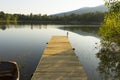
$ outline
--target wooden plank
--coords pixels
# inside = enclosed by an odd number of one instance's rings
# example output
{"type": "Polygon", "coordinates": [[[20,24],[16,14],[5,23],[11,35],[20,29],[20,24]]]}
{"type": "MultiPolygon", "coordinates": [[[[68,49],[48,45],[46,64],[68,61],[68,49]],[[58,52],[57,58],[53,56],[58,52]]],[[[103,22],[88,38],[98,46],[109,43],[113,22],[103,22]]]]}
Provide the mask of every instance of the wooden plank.
{"type": "Polygon", "coordinates": [[[53,36],[50,41],[49,41],[47,46],[44,51],[41,59],[40,60],[40,61],[33,75],[32,80],[87,80],[87,78],[86,73],[85,73],[83,68],[74,52],[71,45],[70,44],[68,38],[65,36],[53,36]]]}

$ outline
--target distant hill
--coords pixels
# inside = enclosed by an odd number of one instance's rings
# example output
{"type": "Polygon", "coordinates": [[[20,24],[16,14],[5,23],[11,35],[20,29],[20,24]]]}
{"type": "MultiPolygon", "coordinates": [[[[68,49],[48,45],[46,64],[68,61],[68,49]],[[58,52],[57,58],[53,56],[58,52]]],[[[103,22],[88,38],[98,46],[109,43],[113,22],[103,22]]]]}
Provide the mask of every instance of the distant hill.
{"type": "Polygon", "coordinates": [[[105,5],[99,5],[101,6],[91,7],[86,7],[82,8],[72,11],[66,12],[55,14],[52,15],[56,16],[61,16],[73,14],[82,14],[92,12],[104,12],[108,11],[107,7],[103,6],[105,5]]]}

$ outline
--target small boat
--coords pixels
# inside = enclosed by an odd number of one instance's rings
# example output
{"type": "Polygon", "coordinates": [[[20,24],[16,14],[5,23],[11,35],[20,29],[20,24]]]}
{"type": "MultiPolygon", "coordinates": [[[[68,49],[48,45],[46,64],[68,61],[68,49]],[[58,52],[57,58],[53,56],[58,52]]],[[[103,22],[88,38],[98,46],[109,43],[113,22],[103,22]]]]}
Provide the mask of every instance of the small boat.
{"type": "Polygon", "coordinates": [[[19,80],[19,71],[18,66],[16,62],[0,62],[0,80],[19,80]]]}

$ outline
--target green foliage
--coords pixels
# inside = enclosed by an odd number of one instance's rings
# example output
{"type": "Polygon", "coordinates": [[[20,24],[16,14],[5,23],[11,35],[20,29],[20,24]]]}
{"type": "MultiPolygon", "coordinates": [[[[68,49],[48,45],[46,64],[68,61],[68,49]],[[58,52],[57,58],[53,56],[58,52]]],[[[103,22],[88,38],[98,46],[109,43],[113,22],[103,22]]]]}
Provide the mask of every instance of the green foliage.
{"type": "Polygon", "coordinates": [[[105,0],[105,4],[108,8],[110,12],[120,12],[120,0],[105,0]]]}
{"type": "Polygon", "coordinates": [[[0,14],[0,21],[3,21],[5,18],[5,13],[1,11],[0,14]]]}
{"type": "Polygon", "coordinates": [[[8,24],[11,22],[17,23],[17,15],[14,14],[14,15],[6,13],[5,13],[1,11],[0,14],[0,22],[6,22],[8,24]]]}
{"type": "Polygon", "coordinates": [[[104,0],[106,1],[106,5],[109,9],[109,12],[107,12],[104,18],[104,21],[101,26],[99,32],[100,35],[102,40],[101,41],[101,48],[99,52],[100,53],[95,54],[98,56],[96,57],[100,59],[100,60],[99,64],[98,69],[100,73],[103,77],[103,79],[107,80],[111,79],[109,80],[120,80],[120,1],[116,0],[104,0]]]}
{"type": "MultiPolygon", "coordinates": [[[[114,1],[107,4],[110,4],[106,6],[108,6],[110,11],[107,13],[106,14],[104,18],[104,21],[102,25],[101,26],[99,33],[101,37],[103,40],[104,41],[114,42],[118,44],[119,46],[120,44],[120,2],[118,1],[115,2],[115,0],[113,0],[114,1]]],[[[113,1],[111,0],[109,0],[111,1],[113,1]]]]}
{"type": "Polygon", "coordinates": [[[3,12],[0,13],[0,18],[1,22],[3,21],[4,23],[4,21],[8,22],[12,22],[16,23],[18,22],[33,23],[37,23],[35,22],[40,23],[48,23],[46,22],[50,23],[48,22],[52,23],[56,23],[69,24],[99,24],[103,21],[104,17],[104,13],[102,12],[89,13],[81,14],[73,14],[66,16],[67,15],[63,16],[53,16],[51,15],[49,16],[45,14],[46,15],[37,14],[35,15],[31,13],[29,15],[19,14],[6,14],[3,12]]]}
{"type": "Polygon", "coordinates": [[[119,43],[120,41],[120,13],[110,12],[112,13],[107,13],[105,17],[104,22],[101,27],[100,30],[100,35],[104,41],[105,40],[112,42],[115,42],[119,43]]]}
{"type": "Polygon", "coordinates": [[[11,18],[11,15],[7,14],[6,15],[6,22],[9,23],[11,18]]]}

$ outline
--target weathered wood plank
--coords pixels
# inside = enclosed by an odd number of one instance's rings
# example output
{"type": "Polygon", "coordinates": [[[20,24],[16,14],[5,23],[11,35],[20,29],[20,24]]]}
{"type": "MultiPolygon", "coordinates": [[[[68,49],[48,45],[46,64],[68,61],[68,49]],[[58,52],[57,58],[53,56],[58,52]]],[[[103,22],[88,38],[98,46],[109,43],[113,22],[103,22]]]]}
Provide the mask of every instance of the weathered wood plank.
{"type": "Polygon", "coordinates": [[[87,80],[87,77],[82,66],[79,61],[72,48],[72,47],[69,42],[68,38],[65,36],[53,36],[49,42],[48,43],[48,44],[43,53],[42,58],[41,58],[39,63],[33,75],[32,80],[87,80]]]}

